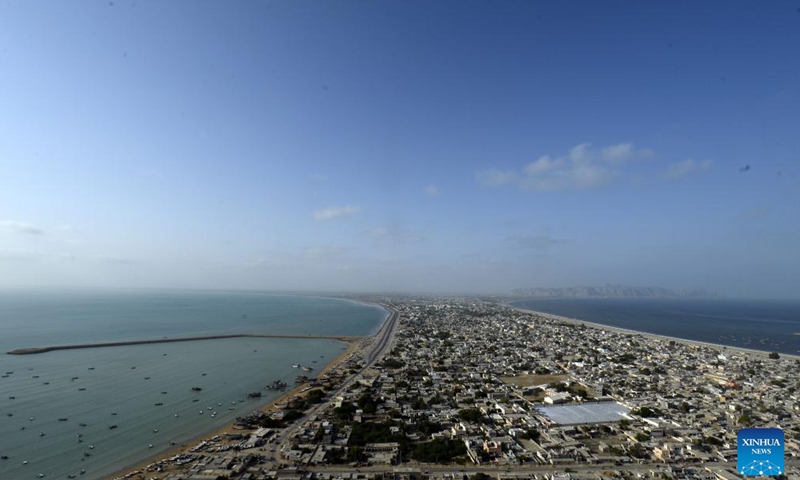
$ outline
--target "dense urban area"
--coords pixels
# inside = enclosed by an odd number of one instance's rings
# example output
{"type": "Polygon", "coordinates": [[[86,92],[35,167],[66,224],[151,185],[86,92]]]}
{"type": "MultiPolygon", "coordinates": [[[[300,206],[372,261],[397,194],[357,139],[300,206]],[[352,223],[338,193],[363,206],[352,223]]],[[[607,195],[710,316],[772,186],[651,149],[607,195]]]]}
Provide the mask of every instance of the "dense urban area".
{"type": "Polygon", "coordinates": [[[785,433],[785,472],[773,472],[777,478],[800,478],[800,360],[793,357],[674,340],[587,325],[574,321],[521,311],[487,298],[367,298],[386,307],[392,314],[376,337],[360,340],[338,364],[316,378],[300,379],[294,391],[271,407],[239,419],[231,429],[130,474],[128,478],[189,479],[396,479],[401,480],[622,479],[651,477],[669,479],[742,479],[736,469],[737,431],[745,426],[780,427],[785,433]]]}

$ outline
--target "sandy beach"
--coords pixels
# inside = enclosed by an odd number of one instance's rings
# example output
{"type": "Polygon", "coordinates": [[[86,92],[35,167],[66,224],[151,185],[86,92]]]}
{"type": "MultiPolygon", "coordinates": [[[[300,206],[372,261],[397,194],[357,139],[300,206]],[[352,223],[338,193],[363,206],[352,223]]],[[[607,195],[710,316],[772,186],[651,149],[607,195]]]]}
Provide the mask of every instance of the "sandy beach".
{"type": "MultiPolygon", "coordinates": [[[[558,321],[575,325],[583,325],[592,328],[626,334],[636,335],[655,340],[670,341],[678,342],[686,345],[701,346],[726,350],[727,351],[737,351],[767,358],[770,352],[739,347],[692,340],[676,337],[655,334],[605,325],[603,324],[536,311],[508,305],[510,308],[521,313],[532,314],[558,321]]],[[[796,359],[800,359],[800,356],[781,353],[781,357],[796,359]]]]}

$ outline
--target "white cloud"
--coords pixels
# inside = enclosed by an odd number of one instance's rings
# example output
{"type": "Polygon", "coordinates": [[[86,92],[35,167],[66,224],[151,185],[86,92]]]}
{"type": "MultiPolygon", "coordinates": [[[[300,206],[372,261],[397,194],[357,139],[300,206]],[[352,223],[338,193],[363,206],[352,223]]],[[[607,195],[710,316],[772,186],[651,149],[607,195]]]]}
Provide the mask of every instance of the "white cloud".
{"type": "Polygon", "coordinates": [[[439,192],[437,187],[433,184],[432,184],[425,187],[424,190],[425,193],[430,196],[434,196],[438,194],[439,192]]]}
{"type": "Polygon", "coordinates": [[[366,231],[365,234],[377,242],[411,243],[417,243],[425,241],[425,237],[422,235],[404,230],[378,226],[366,231]]]}
{"type": "Polygon", "coordinates": [[[608,146],[601,149],[600,158],[605,161],[614,164],[620,164],[625,162],[647,158],[652,156],[653,152],[649,149],[636,149],[632,143],[622,143],[620,144],[608,146]]]}
{"type": "Polygon", "coordinates": [[[480,171],[476,173],[477,180],[483,185],[489,187],[497,187],[519,183],[519,175],[512,172],[493,169],[487,169],[489,170],[480,171]]]}
{"type": "Polygon", "coordinates": [[[354,205],[346,205],[342,206],[333,206],[318,210],[312,213],[315,220],[327,220],[337,218],[344,218],[349,217],[359,212],[361,208],[354,205]]]}
{"type": "Polygon", "coordinates": [[[623,173],[618,166],[623,163],[646,158],[653,154],[649,149],[636,149],[633,144],[627,143],[607,146],[599,149],[588,143],[582,143],[570,149],[565,155],[554,157],[546,155],[524,166],[520,173],[492,169],[476,172],[478,182],[487,187],[498,187],[508,185],[515,185],[524,190],[544,191],[585,190],[608,184],[623,173]]]}
{"type": "Polygon", "coordinates": [[[14,221],[7,220],[5,221],[0,221],[0,229],[7,230],[16,233],[34,235],[44,235],[45,231],[31,224],[26,222],[14,221]]]}
{"type": "Polygon", "coordinates": [[[698,162],[690,158],[669,165],[663,175],[669,178],[679,178],[691,173],[705,171],[712,167],[713,161],[709,160],[705,160],[698,162]]]}

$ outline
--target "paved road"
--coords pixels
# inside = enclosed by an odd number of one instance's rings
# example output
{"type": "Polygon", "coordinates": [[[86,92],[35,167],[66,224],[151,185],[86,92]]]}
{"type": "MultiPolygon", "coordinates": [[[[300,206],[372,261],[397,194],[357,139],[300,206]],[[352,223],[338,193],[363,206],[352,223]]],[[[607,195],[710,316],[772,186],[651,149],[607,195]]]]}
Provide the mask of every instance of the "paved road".
{"type": "MultiPolygon", "coordinates": [[[[356,468],[349,466],[331,466],[303,467],[305,471],[325,472],[341,474],[348,473],[388,473],[409,468],[433,474],[443,474],[452,473],[458,476],[466,474],[470,476],[478,472],[489,473],[500,473],[524,476],[534,473],[563,472],[567,469],[585,473],[603,471],[623,470],[635,472],[644,472],[664,470],[670,466],[662,463],[633,463],[620,466],[608,464],[589,465],[585,464],[567,464],[559,466],[547,465],[522,465],[506,467],[499,467],[491,465],[476,466],[471,464],[466,466],[456,465],[406,464],[395,466],[376,466],[356,468]]],[[[733,462],[728,463],[720,462],[694,465],[686,465],[701,468],[707,468],[713,471],[735,469],[737,464],[733,462]]],[[[800,460],[786,459],[786,468],[800,467],[800,460]]]]}
{"type": "Polygon", "coordinates": [[[392,339],[396,329],[398,316],[399,315],[396,311],[386,308],[390,311],[390,316],[387,320],[379,333],[376,341],[370,350],[365,356],[366,362],[365,368],[372,366],[385,352],[391,344],[392,339]]]}
{"type": "MultiPolygon", "coordinates": [[[[378,333],[375,341],[372,345],[369,351],[365,353],[365,365],[355,373],[349,377],[337,388],[327,396],[328,399],[336,397],[346,390],[355,379],[368,368],[381,358],[391,345],[394,334],[396,330],[399,315],[395,310],[387,308],[391,314],[378,333]]],[[[273,445],[277,442],[276,453],[276,458],[280,459],[283,451],[287,451],[290,446],[289,439],[307,422],[309,418],[316,415],[329,404],[329,400],[326,400],[321,403],[312,407],[299,419],[276,435],[273,445]]]]}

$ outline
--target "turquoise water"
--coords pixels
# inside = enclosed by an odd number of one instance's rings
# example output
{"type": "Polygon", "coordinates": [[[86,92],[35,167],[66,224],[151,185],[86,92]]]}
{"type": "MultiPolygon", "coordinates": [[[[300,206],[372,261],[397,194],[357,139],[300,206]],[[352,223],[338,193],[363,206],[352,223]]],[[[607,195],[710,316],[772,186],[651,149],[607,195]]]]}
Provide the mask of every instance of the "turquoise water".
{"type": "MultiPolygon", "coordinates": [[[[264,390],[265,385],[279,379],[292,383],[300,371],[291,367],[293,363],[314,366],[317,371],[342,351],[344,343],[326,340],[244,338],[61,351],[25,356],[0,355],[0,454],[10,457],[0,461],[0,479],[26,479],[43,472],[48,478],[61,478],[87,470],[81,478],[100,478],[171,447],[170,442],[183,443],[230,423],[234,418],[259,408],[280,393],[264,390]],[[266,396],[250,400],[246,393],[259,390],[266,396]]],[[[0,348],[3,352],[23,347],[170,336],[227,333],[255,333],[335,335],[367,335],[375,332],[388,314],[379,307],[326,298],[229,293],[97,292],[0,292],[0,348]]]]}

